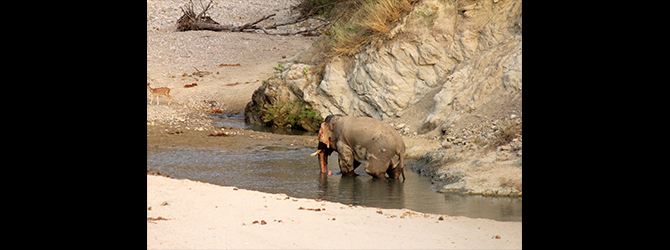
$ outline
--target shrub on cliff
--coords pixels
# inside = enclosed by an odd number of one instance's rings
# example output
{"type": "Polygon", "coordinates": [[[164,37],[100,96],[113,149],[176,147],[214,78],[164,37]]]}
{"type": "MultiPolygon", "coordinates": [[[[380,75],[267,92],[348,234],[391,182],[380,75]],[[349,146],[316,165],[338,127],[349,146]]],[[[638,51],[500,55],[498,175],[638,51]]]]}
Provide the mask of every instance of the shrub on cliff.
{"type": "Polygon", "coordinates": [[[330,43],[331,47],[330,56],[347,55],[351,56],[357,53],[362,45],[369,43],[375,40],[384,38],[397,24],[400,19],[407,15],[412,10],[412,4],[420,0],[368,0],[352,6],[351,15],[347,17],[346,14],[330,28],[331,33],[332,31],[330,43]]]}
{"type": "Polygon", "coordinates": [[[305,16],[314,9],[316,15],[319,15],[327,18],[331,17],[333,13],[337,13],[337,9],[342,7],[343,5],[347,5],[355,2],[351,0],[300,0],[296,5],[292,6],[292,11],[296,11],[300,14],[301,18],[305,16]]]}
{"type": "Polygon", "coordinates": [[[272,125],[280,127],[298,128],[310,131],[317,131],[319,126],[324,121],[310,106],[303,102],[293,102],[291,103],[277,103],[273,104],[268,108],[259,108],[262,121],[266,124],[272,125]]]}

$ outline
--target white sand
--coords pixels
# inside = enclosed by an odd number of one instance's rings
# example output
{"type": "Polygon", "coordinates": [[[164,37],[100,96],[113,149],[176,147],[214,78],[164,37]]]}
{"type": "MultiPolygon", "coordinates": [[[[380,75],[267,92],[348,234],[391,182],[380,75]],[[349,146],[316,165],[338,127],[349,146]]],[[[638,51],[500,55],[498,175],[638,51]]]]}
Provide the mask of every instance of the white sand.
{"type": "Polygon", "coordinates": [[[147,175],[147,208],[152,207],[147,212],[147,249],[189,249],[204,248],[215,249],[242,248],[265,249],[273,248],[346,249],[376,248],[395,249],[403,248],[476,249],[518,249],[522,247],[522,222],[502,222],[485,219],[475,219],[432,214],[425,214],[404,209],[391,209],[367,208],[311,199],[299,199],[280,194],[272,194],[220,186],[188,180],[178,180],[159,176],[147,175]],[[160,217],[168,220],[152,220],[160,217]],[[445,220],[437,220],[441,216],[445,220]]]}

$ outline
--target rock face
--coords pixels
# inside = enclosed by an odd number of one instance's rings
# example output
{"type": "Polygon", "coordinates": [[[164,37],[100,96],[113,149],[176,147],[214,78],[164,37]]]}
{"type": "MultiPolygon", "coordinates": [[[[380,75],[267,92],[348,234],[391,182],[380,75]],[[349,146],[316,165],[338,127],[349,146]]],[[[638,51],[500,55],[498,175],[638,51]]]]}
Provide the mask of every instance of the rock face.
{"type": "MultiPolygon", "coordinates": [[[[322,118],[332,114],[342,114],[350,116],[366,116],[381,120],[406,120],[413,132],[425,133],[439,129],[443,133],[466,116],[493,117],[503,115],[499,107],[513,107],[520,111],[522,96],[522,5],[521,0],[481,1],[460,1],[424,0],[416,5],[413,9],[384,40],[365,47],[352,58],[333,58],[324,68],[323,80],[316,82],[316,78],[305,74],[305,68],[314,69],[313,65],[300,64],[300,55],[293,64],[287,65],[280,77],[269,80],[258,89],[245,113],[253,113],[252,106],[260,107],[283,102],[301,101],[310,105],[322,118]]],[[[253,114],[249,114],[246,122],[260,122],[253,114]]]]}
{"type": "Polygon", "coordinates": [[[522,62],[521,1],[483,1],[469,2],[425,0],[421,3],[396,27],[394,36],[380,46],[369,46],[347,63],[342,59],[336,58],[326,66],[324,78],[316,92],[324,98],[316,100],[314,108],[325,114],[338,113],[354,116],[367,116],[382,120],[404,115],[407,108],[424,98],[433,98],[434,104],[429,113],[422,117],[425,132],[441,126],[446,126],[458,116],[464,113],[471,113],[491,101],[500,102],[520,101],[522,85],[522,62]],[[426,96],[436,89],[440,91],[433,96],[426,96]]]}

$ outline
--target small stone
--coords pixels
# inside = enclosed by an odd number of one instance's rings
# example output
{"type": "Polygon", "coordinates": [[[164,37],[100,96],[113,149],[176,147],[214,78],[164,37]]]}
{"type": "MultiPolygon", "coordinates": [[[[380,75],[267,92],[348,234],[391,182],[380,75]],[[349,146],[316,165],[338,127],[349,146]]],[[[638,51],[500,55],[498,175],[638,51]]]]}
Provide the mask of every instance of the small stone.
{"type": "Polygon", "coordinates": [[[513,114],[509,117],[512,119],[516,118],[518,116],[514,114],[513,114]]]}
{"type": "Polygon", "coordinates": [[[501,146],[501,150],[511,150],[512,149],[511,146],[507,145],[503,146],[501,146]]]}
{"type": "Polygon", "coordinates": [[[442,148],[450,148],[452,145],[452,143],[448,141],[446,141],[446,140],[442,142],[441,145],[442,148]]]}
{"type": "Polygon", "coordinates": [[[407,125],[404,123],[402,123],[397,125],[394,127],[397,131],[398,130],[402,129],[407,125]]]}

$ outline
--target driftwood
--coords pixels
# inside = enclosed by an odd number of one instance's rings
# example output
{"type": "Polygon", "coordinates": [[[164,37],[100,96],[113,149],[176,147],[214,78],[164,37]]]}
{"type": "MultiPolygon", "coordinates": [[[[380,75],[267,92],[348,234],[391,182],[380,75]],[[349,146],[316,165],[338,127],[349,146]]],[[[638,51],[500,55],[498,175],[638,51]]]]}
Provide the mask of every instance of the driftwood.
{"type": "Polygon", "coordinates": [[[272,25],[264,27],[256,25],[267,19],[276,15],[277,14],[272,14],[262,17],[256,21],[237,26],[231,25],[220,24],[212,19],[207,13],[211,5],[212,1],[211,1],[204,7],[201,2],[201,10],[197,15],[195,14],[193,1],[189,0],[188,4],[181,8],[183,15],[177,20],[177,31],[198,30],[224,31],[237,32],[248,32],[256,30],[260,30],[269,35],[283,35],[283,36],[300,34],[318,36],[321,32],[316,31],[325,26],[327,27],[331,24],[327,20],[324,24],[305,30],[293,32],[269,32],[268,29],[275,29],[280,26],[290,25],[305,21],[314,14],[317,9],[331,5],[332,3],[315,7],[306,15],[296,20],[272,25]]]}
{"type": "Polygon", "coordinates": [[[195,14],[192,0],[190,0],[184,7],[180,7],[183,13],[183,15],[178,19],[177,24],[177,31],[195,30],[199,30],[198,26],[199,27],[204,24],[218,25],[220,24],[209,17],[206,13],[211,5],[212,1],[209,2],[206,7],[203,7],[201,12],[197,15],[195,14]]]}

